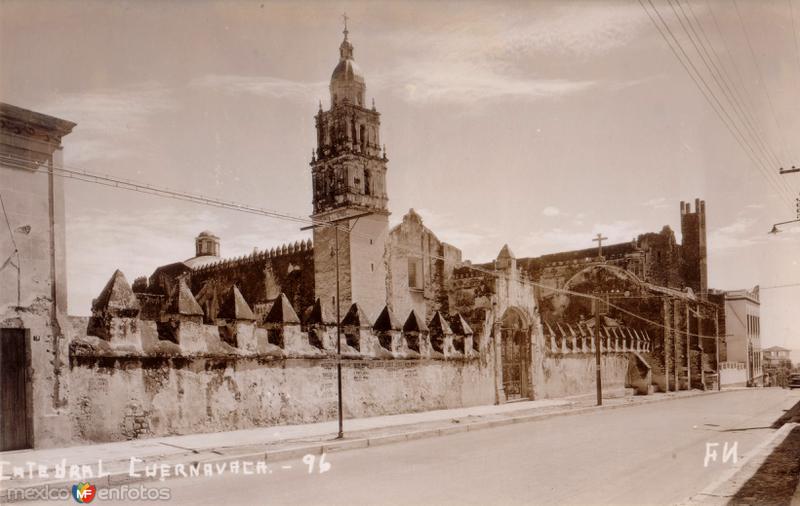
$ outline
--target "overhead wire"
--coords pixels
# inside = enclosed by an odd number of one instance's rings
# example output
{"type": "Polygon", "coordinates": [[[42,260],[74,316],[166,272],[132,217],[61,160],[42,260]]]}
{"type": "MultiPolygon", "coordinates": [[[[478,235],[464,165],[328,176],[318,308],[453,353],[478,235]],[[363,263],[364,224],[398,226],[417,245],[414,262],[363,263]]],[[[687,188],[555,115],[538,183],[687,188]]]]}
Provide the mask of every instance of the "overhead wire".
{"type": "MultiPolygon", "coordinates": [[[[742,95],[743,99],[751,99],[747,101],[750,109],[755,109],[754,103],[751,96],[747,93],[744,79],[740,67],[735,58],[733,58],[732,53],[729,47],[729,42],[720,24],[717,14],[712,5],[710,0],[705,0],[706,5],[710,14],[715,28],[723,47],[724,52],[734,71],[739,85],[744,91],[742,95]]],[[[788,182],[786,178],[782,178],[778,173],[778,178],[793,196],[796,193],[788,182]]]]}
{"type": "Polygon", "coordinates": [[[787,155],[786,150],[786,142],[784,132],[781,128],[778,121],[777,116],[769,88],[763,74],[758,58],[755,53],[750,36],[743,19],[737,0],[732,0],[739,21],[745,36],[745,39],[760,79],[761,87],[765,94],[767,99],[768,105],[780,137],[783,141],[782,152],[783,150],[785,159],[787,155]]]}
{"type": "Polygon", "coordinates": [[[755,165],[761,170],[767,181],[773,188],[778,196],[783,199],[790,205],[795,204],[786,194],[784,189],[767,175],[769,170],[739,128],[692,60],[652,0],[647,0],[653,12],[658,17],[658,21],[646,6],[643,0],[638,0],[640,4],[673,54],[687,73],[706,101],[740,147],[755,165]]]}
{"type": "MultiPolygon", "coordinates": [[[[755,146],[759,148],[764,155],[767,162],[773,164],[777,167],[783,166],[780,159],[762,137],[758,129],[754,126],[755,120],[743,104],[740,96],[734,84],[695,13],[690,1],[686,0],[691,16],[688,15],[680,0],[674,0],[678,6],[691,31],[691,35],[686,32],[713,79],[731,104],[738,118],[755,141],[755,146]],[[691,39],[693,34],[695,40],[691,39]],[[696,25],[698,30],[694,30],[696,25]]],[[[767,177],[778,180],[779,184],[784,184],[791,195],[791,189],[787,184],[773,169],[772,171],[766,171],[767,177]]],[[[681,18],[675,9],[672,0],[668,0],[685,31],[681,18]]]]}
{"type": "MultiPolygon", "coordinates": [[[[296,216],[287,213],[264,209],[211,197],[197,195],[137,182],[108,175],[95,174],[85,170],[54,164],[41,165],[26,159],[0,154],[0,161],[6,164],[44,174],[52,174],[59,177],[72,178],[85,182],[121,189],[126,189],[156,196],[184,201],[269,217],[275,219],[341,230],[349,234],[366,239],[373,239],[369,235],[352,231],[348,226],[335,223],[296,216]]],[[[694,337],[714,339],[716,336],[687,332],[667,326],[630,311],[599,296],[551,286],[536,282],[528,278],[520,278],[516,281],[527,286],[597,301],[655,327],[677,332],[694,337]]],[[[464,262],[461,267],[489,276],[498,277],[500,273],[495,269],[484,268],[464,262]]],[[[394,244],[393,248],[417,255],[421,252],[417,249],[394,244]]],[[[450,261],[443,256],[430,253],[423,253],[433,260],[450,261]]],[[[702,304],[704,300],[692,300],[693,303],[702,304]]]]}

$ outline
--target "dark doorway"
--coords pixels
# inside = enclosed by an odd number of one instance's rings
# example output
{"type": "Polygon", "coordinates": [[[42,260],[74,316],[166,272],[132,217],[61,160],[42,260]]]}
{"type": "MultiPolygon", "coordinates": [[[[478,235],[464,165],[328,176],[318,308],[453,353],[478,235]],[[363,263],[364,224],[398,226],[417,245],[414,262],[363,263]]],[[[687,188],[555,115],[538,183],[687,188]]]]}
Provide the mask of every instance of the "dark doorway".
{"type": "Polygon", "coordinates": [[[509,310],[503,320],[501,328],[501,343],[502,379],[506,400],[530,398],[529,372],[530,356],[530,349],[529,330],[522,317],[517,310],[509,310]]]}
{"type": "Polygon", "coordinates": [[[30,433],[28,421],[28,400],[26,382],[27,359],[26,354],[26,331],[22,329],[0,329],[0,451],[14,450],[30,448],[30,433]]]}

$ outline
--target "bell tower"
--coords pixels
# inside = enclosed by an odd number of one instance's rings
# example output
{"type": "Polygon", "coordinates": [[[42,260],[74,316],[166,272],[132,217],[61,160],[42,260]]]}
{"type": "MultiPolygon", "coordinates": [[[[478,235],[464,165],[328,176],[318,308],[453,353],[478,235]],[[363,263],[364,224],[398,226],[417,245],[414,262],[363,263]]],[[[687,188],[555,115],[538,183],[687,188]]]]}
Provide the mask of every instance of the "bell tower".
{"type": "Polygon", "coordinates": [[[338,239],[340,302],[341,312],[346,312],[352,302],[357,302],[374,318],[386,303],[386,270],[384,264],[384,253],[388,227],[388,199],[386,189],[386,153],[380,143],[380,118],[373,101],[369,109],[365,103],[366,84],[362,73],[354,59],[354,48],[350,41],[345,17],[344,37],[339,48],[339,60],[332,74],[330,84],[330,109],[324,111],[321,103],[315,119],[317,139],[317,145],[312,155],[313,219],[326,222],[337,222],[338,228],[319,226],[314,229],[315,279],[315,296],[335,311],[336,293],[335,263],[337,235],[338,239]]]}

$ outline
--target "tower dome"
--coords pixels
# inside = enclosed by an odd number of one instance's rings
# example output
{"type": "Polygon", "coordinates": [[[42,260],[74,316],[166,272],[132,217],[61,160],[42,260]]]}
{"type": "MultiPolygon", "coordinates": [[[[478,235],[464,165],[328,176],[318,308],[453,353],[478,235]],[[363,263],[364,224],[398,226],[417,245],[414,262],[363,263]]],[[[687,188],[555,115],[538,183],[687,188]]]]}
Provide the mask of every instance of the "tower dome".
{"type": "Polygon", "coordinates": [[[330,84],[331,102],[332,106],[346,102],[355,105],[364,107],[365,84],[365,80],[359,67],[354,60],[353,55],[353,45],[348,39],[348,31],[345,24],[344,34],[344,38],[340,46],[340,59],[333,71],[330,84]]]}

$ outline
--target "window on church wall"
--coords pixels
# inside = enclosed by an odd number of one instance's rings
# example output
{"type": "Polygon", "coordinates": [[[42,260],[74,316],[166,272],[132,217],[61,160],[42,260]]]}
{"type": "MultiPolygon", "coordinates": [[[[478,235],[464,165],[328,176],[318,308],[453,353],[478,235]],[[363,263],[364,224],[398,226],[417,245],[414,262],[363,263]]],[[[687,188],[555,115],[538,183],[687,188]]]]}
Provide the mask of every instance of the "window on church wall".
{"type": "Polygon", "coordinates": [[[423,289],[423,269],[422,258],[417,256],[408,256],[408,285],[410,289],[421,290],[423,289]]]}

